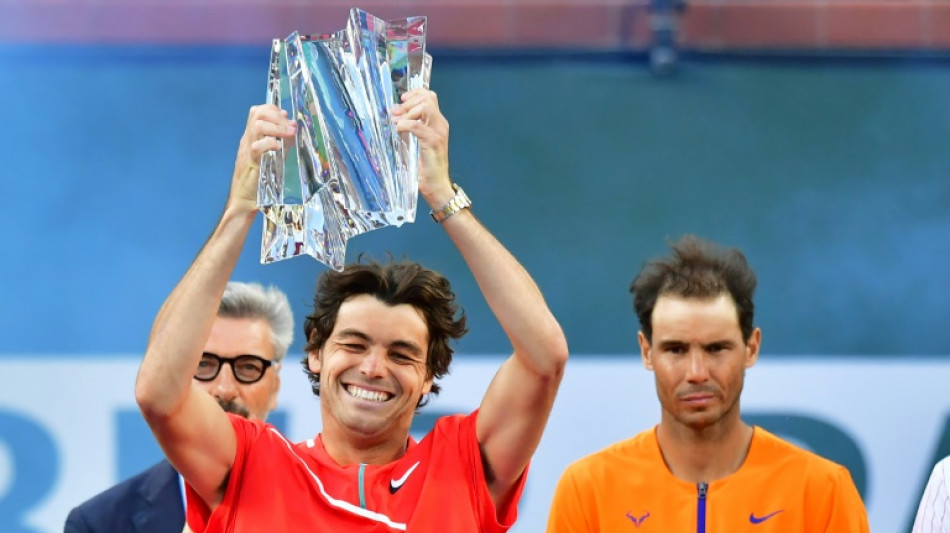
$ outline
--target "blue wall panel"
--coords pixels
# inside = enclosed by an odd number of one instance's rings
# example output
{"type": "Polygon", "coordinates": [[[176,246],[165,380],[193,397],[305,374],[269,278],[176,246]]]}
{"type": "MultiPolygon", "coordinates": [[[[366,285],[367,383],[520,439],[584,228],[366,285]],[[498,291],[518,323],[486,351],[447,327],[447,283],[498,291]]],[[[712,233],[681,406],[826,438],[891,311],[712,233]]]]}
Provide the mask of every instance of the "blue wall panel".
{"type": "MultiPolygon", "coordinates": [[[[632,353],[636,328],[626,287],[643,260],[665,250],[665,241],[688,231],[742,247],[760,274],[758,321],[765,329],[765,351],[773,353],[943,354],[950,345],[950,330],[942,326],[950,306],[945,266],[950,258],[950,68],[942,64],[730,61],[686,63],[674,79],[655,79],[638,63],[529,57],[488,60],[435,54],[433,86],[452,125],[451,172],[475,201],[475,210],[536,276],[577,353],[632,353]]],[[[0,52],[0,98],[5,114],[0,130],[4,183],[2,200],[6,223],[0,267],[0,353],[73,354],[141,353],[155,312],[209,234],[225,200],[236,147],[250,105],[263,99],[267,50],[218,48],[107,48],[7,47],[0,52]]],[[[349,258],[361,253],[407,255],[445,272],[454,282],[474,332],[460,344],[461,352],[497,352],[509,349],[461,262],[440,230],[422,213],[415,225],[375,232],[350,242],[349,258]]],[[[306,257],[265,267],[258,264],[257,224],[234,277],[275,283],[288,291],[299,318],[307,312],[316,275],[325,267],[306,257]]]]}

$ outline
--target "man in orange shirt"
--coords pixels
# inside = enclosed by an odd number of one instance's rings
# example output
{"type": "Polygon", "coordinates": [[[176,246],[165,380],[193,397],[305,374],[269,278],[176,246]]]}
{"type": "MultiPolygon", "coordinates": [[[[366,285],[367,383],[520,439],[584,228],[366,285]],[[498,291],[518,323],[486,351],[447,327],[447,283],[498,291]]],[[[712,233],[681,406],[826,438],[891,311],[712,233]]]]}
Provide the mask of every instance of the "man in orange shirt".
{"type": "Polygon", "coordinates": [[[573,463],[564,473],[556,490],[548,524],[547,533],[610,532],[832,532],[860,533],[869,531],[866,510],[846,468],[782,440],[759,427],[749,426],[740,419],[740,399],[746,369],[756,364],[763,334],[753,323],[756,277],[740,250],[720,248],[689,235],[672,245],[673,257],[649,262],[630,286],[641,327],[638,337],[644,367],[654,372],[662,414],[658,426],[573,463]]]}

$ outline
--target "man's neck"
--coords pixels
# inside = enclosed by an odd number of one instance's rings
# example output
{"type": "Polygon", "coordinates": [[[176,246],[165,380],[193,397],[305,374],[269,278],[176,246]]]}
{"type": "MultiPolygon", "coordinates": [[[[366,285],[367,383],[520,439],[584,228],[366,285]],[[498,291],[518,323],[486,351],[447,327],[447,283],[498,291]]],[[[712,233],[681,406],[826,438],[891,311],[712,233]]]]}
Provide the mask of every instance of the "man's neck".
{"type": "Polygon", "coordinates": [[[713,426],[701,429],[694,429],[683,425],[673,420],[663,420],[657,428],[657,437],[661,453],[670,471],[678,478],[694,483],[715,481],[732,475],[741,467],[748,453],[754,432],[753,428],[743,422],[737,415],[733,420],[724,420],[713,426]]]}
{"type": "Polygon", "coordinates": [[[398,439],[380,440],[365,438],[354,438],[348,435],[341,435],[336,432],[328,432],[324,430],[320,436],[327,454],[339,465],[365,464],[379,465],[387,464],[396,460],[404,455],[408,447],[408,435],[398,439]]]}

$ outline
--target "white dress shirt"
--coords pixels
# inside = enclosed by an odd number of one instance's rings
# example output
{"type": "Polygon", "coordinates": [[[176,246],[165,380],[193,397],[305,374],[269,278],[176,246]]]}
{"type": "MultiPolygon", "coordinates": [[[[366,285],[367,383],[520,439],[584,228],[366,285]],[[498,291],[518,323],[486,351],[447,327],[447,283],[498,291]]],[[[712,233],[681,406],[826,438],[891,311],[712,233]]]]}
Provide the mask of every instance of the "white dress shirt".
{"type": "Polygon", "coordinates": [[[913,528],[912,533],[950,533],[950,455],[935,465],[921,500],[913,528]]]}

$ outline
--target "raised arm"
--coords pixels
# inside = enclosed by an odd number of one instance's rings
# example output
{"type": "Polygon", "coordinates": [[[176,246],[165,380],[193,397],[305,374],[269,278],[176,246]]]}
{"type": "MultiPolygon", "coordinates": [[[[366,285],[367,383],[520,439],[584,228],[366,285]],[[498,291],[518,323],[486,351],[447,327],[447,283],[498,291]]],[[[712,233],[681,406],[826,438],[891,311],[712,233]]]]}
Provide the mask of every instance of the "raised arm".
{"type": "MultiPolygon", "coordinates": [[[[553,404],[568,356],[567,342],[559,325],[547,306],[540,291],[528,273],[508,251],[475,217],[470,210],[466,209],[443,220],[442,225],[465,259],[488,304],[512,343],[514,353],[499,369],[482,401],[476,429],[489,477],[489,487],[496,505],[503,505],[512,488],[524,471],[539,442],[553,404]]],[[[455,195],[448,172],[448,123],[440,111],[435,93],[427,90],[417,90],[407,93],[398,117],[397,130],[415,133],[420,143],[420,192],[432,210],[439,210],[455,195]]]]}
{"type": "Polygon", "coordinates": [[[236,453],[235,435],[227,416],[211,397],[195,385],[192,379],[216,316],[225,287],[236,263],[255,215],[259,160],[263,152],[280,147],[278,137],[292,137],[295,131],[293,124],[277,106],[266,105],[251,108],[245,132],[240,141],[230,192],[224,212],[212,234],[190,267],[164,303],[155,320],[136,384],[136,399],[144,416],[169,460],[210,506],[218,502],[236,453]]]}

